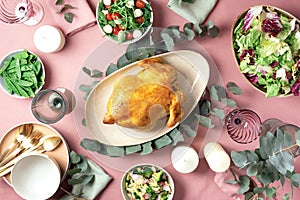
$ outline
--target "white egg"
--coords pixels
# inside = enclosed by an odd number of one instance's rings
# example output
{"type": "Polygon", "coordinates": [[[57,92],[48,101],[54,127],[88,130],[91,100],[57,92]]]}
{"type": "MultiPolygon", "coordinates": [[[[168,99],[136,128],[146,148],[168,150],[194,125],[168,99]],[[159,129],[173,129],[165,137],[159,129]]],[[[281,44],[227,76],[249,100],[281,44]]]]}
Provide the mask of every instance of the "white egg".
{"type": "Polygon", "coordinates": [[[142,16],[143,15],[143,11],[140,9],[135,9],[134,12],[134,17],[137,18],[142,16]]]}
{"type": "Polygon", "coordinates": [[[115,24],[117,24],[118,25],[122,23],[121,19],[116,19],[115,21],[114,19],[115,24]]]}
{"type": "Polygon", "coordinates": [[[103,29],[104,32],[109,34],[112,33],[113,29],[111,25],[108,24],[104,26],[103,29]]]}

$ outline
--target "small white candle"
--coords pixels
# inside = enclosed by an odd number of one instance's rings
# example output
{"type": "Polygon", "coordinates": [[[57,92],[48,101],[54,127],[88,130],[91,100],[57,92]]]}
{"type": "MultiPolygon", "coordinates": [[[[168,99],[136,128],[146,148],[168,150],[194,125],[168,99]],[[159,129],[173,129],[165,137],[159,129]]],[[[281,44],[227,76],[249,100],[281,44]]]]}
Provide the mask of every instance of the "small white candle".
{"type": "Polygon", "coordinates": [[[34,36],[34,44],[37,49],[42,52],[47,53],[52,53],[60,51],[64,46],[65,44],[65,38],[61,30],[53,26],[49,25],[45,25],[41,26],[35,31],[34,36]]]}
{"type": "Polygon", "coordinates": [[[230,166],[230,158],[223,148],[219,143],[211,142],[207,144],[206,144],[203,151],[204,151],[204,155],[207,162],[210,168],[215,172],[223,172],[227,170],[230,166]]]}
{"type": "Polygon", "coordinates": [[[189,173],[194,171],[197,167],[199,163],[199,158],[197,153],[193,148],[186,146],[179,146],[175,148],[174,148],[171,154],[171,158],[174,169],[181,173],[189,173]]]}

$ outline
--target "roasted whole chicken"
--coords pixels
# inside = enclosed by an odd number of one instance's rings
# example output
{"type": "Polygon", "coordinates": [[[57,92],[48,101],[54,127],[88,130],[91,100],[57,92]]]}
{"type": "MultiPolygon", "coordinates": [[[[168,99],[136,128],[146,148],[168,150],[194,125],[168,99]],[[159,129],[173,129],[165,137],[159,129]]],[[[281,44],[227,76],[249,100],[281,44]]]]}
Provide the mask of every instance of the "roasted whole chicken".
{"type": "Polygon", "coordinates": [[[185,98],[185,94],[184,93],[177,83],[177,75],[173,67],[168,64],[164,63],[162,58],[156,57],[158,58],[149,58],[138,62],[137,64],[140,68],[137,74],[124,76],[114,83],[113,90],[111,95],[107,103],[107,111],[103,119],[103,123],[108,124],[117,124],[123,127],[139,129],[147,129],[152,128],[159,119],[166,117],[167,121],[166,123],[168,127],[172,127],[181,120],[183,113],[181,106],[185,98]]]}

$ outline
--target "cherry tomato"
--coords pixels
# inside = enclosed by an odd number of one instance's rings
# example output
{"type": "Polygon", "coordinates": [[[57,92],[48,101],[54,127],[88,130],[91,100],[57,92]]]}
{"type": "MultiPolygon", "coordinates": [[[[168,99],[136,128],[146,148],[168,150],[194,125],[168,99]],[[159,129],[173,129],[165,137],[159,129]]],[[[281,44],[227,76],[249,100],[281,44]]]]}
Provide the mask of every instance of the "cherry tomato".
{"type": "Polygon", "coordinates": [[[129,40],[133,39],[133,32],[130,32],[126,34],[126,39],[129,40]]]}
{"type": "Polygon", "coordinates": [[[107,10],[110,9],[111,6],[109,5],[105,5],[105,7],[107,10]]]}
{"type": "Polygon", "coordinates": [[[144,2],[141,0],[137,0],[135,4],[136,7],[139,8],[144,8],[145,6],[145,2],[144,2]]]}
{"type": "Polygon", "coordinates": [[[113,34],[118,35],[118,34],[120,30],[118,27],[113,27],[113,34]]]}
{"type": "Polygon", "coordinates": [[[115,12],[113,12],[112,15],[113,20],[115,20],[121,18],[121,15],[119,13],[115,12]]]}
{"type": "Polygon", "coordinates": [[[115,3],[119,0],[113,0],[114,4],[115,3]]]}
{"type": "Polygon", "coordinates": [[[106,19],[110,21],[114,18],[112,18],[112,13],[108,13],[107,15],[106,13],[106,19]]]}
{"type": "Polygon", "coordinates": [[[120,30],[125,30],[127,28],[121,24],[119,24],[117,25],[120,30]]]}
{"type": "Polygon", "coordinates": [[[143,17],[139,17],[135,19],[135,22],[138,23],[139,23],[139,24],[144,22],[144,17],[142,16],[143,17]]]}

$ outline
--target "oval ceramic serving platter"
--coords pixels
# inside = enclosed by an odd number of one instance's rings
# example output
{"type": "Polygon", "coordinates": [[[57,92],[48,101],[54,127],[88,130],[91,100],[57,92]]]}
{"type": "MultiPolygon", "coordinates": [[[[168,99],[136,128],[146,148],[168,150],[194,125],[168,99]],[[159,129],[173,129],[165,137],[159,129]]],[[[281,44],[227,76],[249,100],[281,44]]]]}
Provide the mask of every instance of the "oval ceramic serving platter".
{"type": "MultiPolygon", "coordinates": [[[[44,137],[45,136],[58,136],[60,137],[62,141],[57,148],[56,148],[52,151],[43,153],[53,158],[56,161],[60,167],[61,173],[61,181],[65,180],[67,169],[68,171],[69,165],[69,148],[67,143],[61,134],[56,130],[50,126],[48,125],[37,122],[27,122],[25,123],[19,124],[13,127],[5,134],[3,136],[0,141],[0,153],[3,153],[10,145],[14,140],[19,129],[19,127],[25,124],[33,124],[33,130],[38,130],[42,132],[44,137]]],[[[6,182],[11,186],[10,173],[3,177],[6,182]]]]}
{"type": "MultiPolygon", "coordinates": [[[[178,123],[170,128],[166,126],[166,119],[162,119],[157,122],[155,127],[150,130],[136,130],[124,128],[114,124],[104,124],[102,121],[107,109],[106,106],[112,91],[114,83],[122,77],[129,74],[136,73],[139,68],[137,61],[109,75],[96,85],[88,97],[85,106],[85,117],[87,128],[92,136],[101,143],[113,146],[127,146],[139,144],[150,141],[162,136],[170,131],[178,125],[178,123]]],[[[182,118],[182,121],[192,112],[200,99],[206,87],[209,77],[209,65],[205,58],[201,55],[193,51],[185,50],[178,51],[175,51],[155,56],[153,57],[161,57],[165,63],[169,64],[176,70],[177,76],[177,81],[179,86],[185,93],[186,98],[181,106],[184,114],[182,118]]]]}

